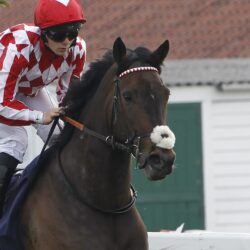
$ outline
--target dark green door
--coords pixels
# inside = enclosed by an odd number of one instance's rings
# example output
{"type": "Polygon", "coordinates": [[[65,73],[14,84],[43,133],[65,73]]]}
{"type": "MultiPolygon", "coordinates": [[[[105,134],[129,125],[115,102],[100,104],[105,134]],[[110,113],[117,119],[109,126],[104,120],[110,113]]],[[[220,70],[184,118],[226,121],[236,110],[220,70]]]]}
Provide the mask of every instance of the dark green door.
{"type": "Polygon", "coordinates": [[[201,108],[199,103],[186,103],[182,104],[170,104],[168,107],[168,126],[172,129],[176,136],[176,142],[175,149],[177,156],[175,164],[175,168],[171,175],[161,181],[153,182],[146,179],[142,170],[133,170],[133,184],[138,192],[137,207],[149,231],[158,231],[164,229],[168,229],[173,230],[183,223],[185,223],[184,229],[204,229],[203,193],[202,168],[202,156],[201,133],[201,108]]]}

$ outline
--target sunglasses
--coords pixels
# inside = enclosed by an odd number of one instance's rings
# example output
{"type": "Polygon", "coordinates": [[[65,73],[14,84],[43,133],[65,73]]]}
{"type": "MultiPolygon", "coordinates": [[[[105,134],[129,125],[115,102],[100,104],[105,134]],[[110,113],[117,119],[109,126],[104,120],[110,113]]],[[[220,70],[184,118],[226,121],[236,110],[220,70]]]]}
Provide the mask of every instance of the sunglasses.
{"type": "Polygon", "coordinates": [[[52,40],[56,42],[63,42],[67,37],[70,40],[76,39],[78,35],[79,31],[80,30],[65,31],[67,32],[63,31],[59,31],[47,30],[46,33],[47,36],[52,40]]]}
{"type": "Polygon", "coordinates": [[[77,38],[79,32],[81,27],[81,23],[79,22],[74,22],[72,23],[68,23],[51,27],[47,28],[48,29],[43,30],[44,34],[46,35],[52,40],[56,42],[63,42],[67,37],[69,40],[73,40],[77,38]]]}

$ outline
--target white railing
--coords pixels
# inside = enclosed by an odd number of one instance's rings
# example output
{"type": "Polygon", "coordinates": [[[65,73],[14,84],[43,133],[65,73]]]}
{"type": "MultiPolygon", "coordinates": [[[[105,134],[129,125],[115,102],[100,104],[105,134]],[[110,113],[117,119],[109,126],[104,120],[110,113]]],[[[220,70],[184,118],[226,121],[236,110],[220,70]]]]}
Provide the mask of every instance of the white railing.
{"type": "Polygon", "coordinates": [[[175,232],[148,232],[149,242],[149,250],[250,250],[250,233],[227,233],[219,232],[197,231],[188,231],[183,233],[175,232]]]}

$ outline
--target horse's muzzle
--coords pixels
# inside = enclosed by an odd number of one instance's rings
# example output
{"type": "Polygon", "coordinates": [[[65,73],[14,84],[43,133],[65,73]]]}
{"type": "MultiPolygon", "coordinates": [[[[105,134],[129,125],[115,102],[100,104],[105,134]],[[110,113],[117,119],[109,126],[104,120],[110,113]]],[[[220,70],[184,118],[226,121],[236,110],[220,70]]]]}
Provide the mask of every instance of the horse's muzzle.
{"type": "Polygon", "coordinates": [[[147,178],[151,180],[158,180],[162,179],[167,175],[171,174],[173,167],[175,159],[175,153],[173,150],[169,150],[158,148],[157,148],[149,154],[148,155],[141,153],[138,158],[138,166],[141,170],[144,167],[147,178]]]}

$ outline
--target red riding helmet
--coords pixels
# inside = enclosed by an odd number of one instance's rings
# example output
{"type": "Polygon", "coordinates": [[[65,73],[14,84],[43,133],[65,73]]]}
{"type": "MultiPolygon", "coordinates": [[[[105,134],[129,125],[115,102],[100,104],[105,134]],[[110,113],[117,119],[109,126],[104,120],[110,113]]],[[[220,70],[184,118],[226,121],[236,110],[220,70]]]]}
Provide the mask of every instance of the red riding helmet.
{"type": "Polygon", "coordinates": [[[40,27],[42,29],[48,28],[49,27],[72,22],[79,22],[84,23],[86,20],[85,15],[83,9],[80,5],[80,4],[79,0],[38,0],[35,10],[34,15],[34,21],[35,25],[40,27]]]}

